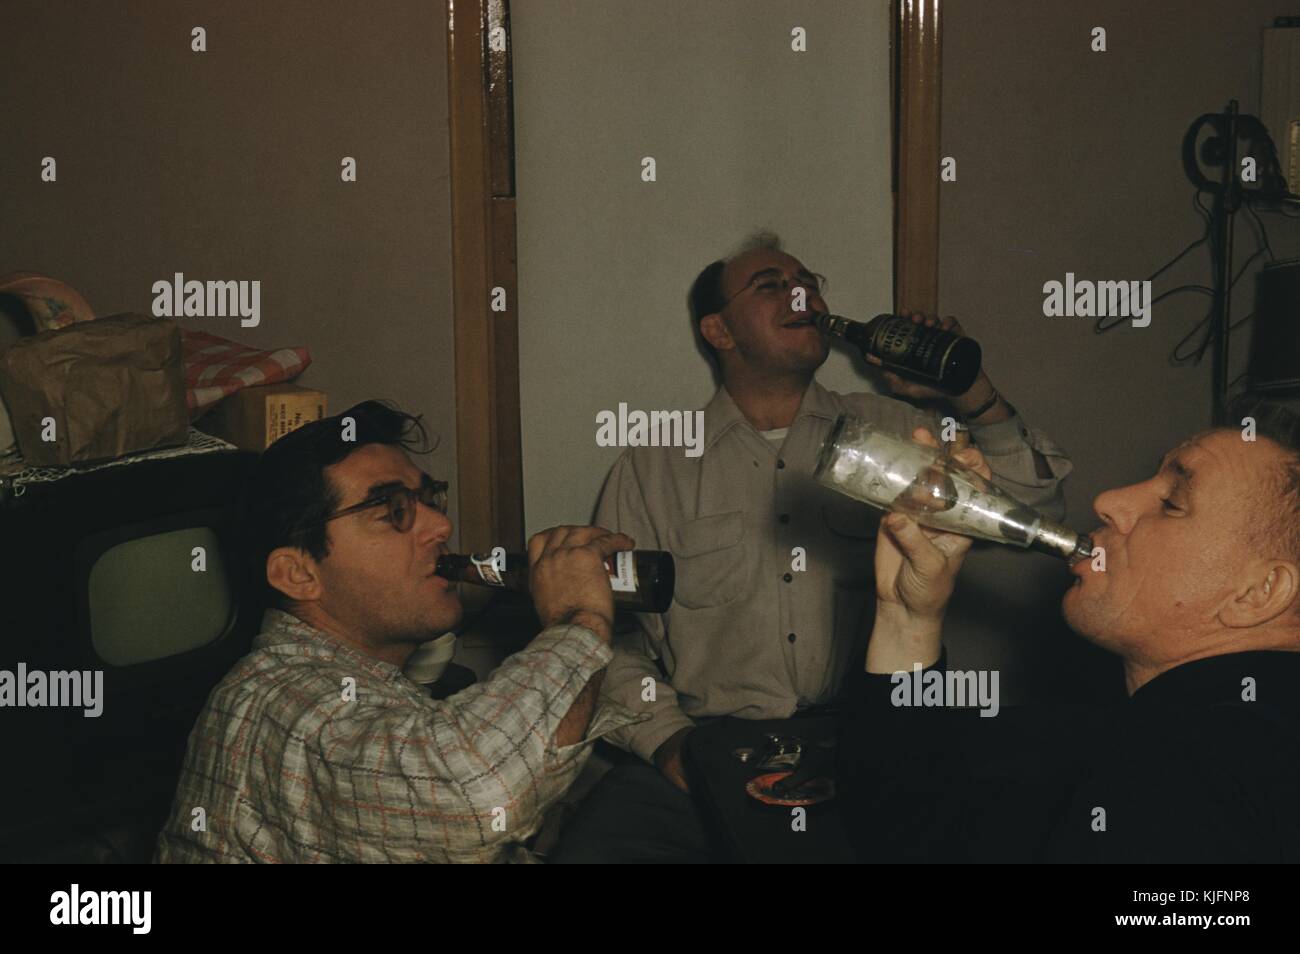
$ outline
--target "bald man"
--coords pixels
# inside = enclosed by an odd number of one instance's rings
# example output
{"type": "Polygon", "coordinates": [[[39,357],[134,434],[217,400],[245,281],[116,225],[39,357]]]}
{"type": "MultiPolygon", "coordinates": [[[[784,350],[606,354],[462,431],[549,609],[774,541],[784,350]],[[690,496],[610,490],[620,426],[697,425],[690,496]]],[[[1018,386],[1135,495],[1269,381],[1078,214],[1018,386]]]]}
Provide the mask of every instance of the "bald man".
{"type": "Polygon", "coordinates": [[[1277,406],[1259,403],[1249,412],[1258,429],[1215,428],[1199,434],[1168,452],[1153,477],[1100,494],[1094,506],[1102,525],[1092,536],[1106,559],[1077,562],[1061,608],[1073,631],[1122,659],[1128,702],[1109,708],[1007,707],[995,716],[916,702],[899,688],[917,680],[949,688],[941,635],[943,614],[970,540],[923,530],[900,514],[886,517],[876,557],[878,604],[866,659],[847,686],[839,769],[843,810],[861,857],[874,860],[1182,862],[1300,862],[1300,503],[1300,418],[1277,406]]]}

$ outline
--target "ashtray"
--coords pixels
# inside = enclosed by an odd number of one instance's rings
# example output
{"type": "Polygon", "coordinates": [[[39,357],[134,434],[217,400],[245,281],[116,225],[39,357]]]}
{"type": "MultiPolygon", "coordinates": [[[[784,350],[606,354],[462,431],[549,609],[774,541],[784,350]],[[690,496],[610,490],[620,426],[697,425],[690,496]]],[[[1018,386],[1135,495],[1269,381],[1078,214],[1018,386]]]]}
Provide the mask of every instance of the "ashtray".
{"type": "Polygon", "coordinates": [[[835,787],[832,779],[825,777],[813,777],[789,792],[776,792],[772,790],[772,785],[794,774],[789,771],[779,771],[758,776],[748,782],[745,789],[749,796],[766,805],[789,807],[806,807],[830,800],[835,796],[835,787]]]}

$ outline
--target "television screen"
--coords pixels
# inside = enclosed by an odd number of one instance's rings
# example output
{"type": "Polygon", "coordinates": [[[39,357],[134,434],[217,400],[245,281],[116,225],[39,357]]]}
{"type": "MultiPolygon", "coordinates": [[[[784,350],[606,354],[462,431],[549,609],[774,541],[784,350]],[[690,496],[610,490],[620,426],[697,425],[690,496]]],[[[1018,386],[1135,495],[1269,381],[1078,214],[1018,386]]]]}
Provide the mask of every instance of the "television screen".
{"type": "Polygon", "coordinates": [[[234,609],[231,586],[219,541],[212,528],[193,527],[141,537],[117,544],[103,553],[90,570],[88,583],[89,625],[93,650],[107,664],[123,667],[170,657],[208,645],[226,632],[234,609]]]}

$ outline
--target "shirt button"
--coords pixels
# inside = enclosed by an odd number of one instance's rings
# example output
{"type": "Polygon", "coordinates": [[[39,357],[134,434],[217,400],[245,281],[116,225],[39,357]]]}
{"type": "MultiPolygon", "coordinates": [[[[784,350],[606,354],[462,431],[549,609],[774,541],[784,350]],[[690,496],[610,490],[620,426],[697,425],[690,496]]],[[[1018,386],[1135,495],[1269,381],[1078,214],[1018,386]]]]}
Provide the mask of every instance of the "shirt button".
{"type": "Polygon", "coordinates": [[[784,524],[788,524],[790,520],[789,514],[783,514],[780,514],[778,518],[780,523],[784,524]]]}
{"type": "Polygon", "coordinates": [[[782,459],[778,459],[776,465],[778,469],[785,469],[785,461],[782,459]]]}
{"type": "Polygon", "coordinates": [[[783,577],[784,581],[788,583],[792,582],[793,578],[791,573],[785,573],[783,577]]]}
{"type": "Polygon", "coordinates": [[[787,637],[788,642],[795,643],[797,638],[795,633],[789,633],[787,637]]]}

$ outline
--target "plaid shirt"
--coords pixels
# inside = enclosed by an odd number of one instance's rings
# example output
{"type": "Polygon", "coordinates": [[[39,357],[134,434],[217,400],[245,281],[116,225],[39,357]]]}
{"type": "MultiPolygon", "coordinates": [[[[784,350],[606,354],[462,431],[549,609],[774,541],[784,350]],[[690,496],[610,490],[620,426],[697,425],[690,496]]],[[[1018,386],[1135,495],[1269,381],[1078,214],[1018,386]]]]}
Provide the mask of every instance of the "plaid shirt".
{"type": "Polygon", "coordinates": [[[171,815],[158,840],[156,862],[462,862],[535,860],[523,845],[540,827],[544,811],[568,789],[587,760],[593,739],[639,718],[618,705],[599,708],[583,743],[556,748],[554,738],[559,724],[589,679],[609,662],[612,651],[582,626],[551,627],[494,671],[489,678],[444,701],[434,701],[395,666],[369,657],[281,611],[269,610],[251,651],[214,689],[192,732],[171,815]]]}

